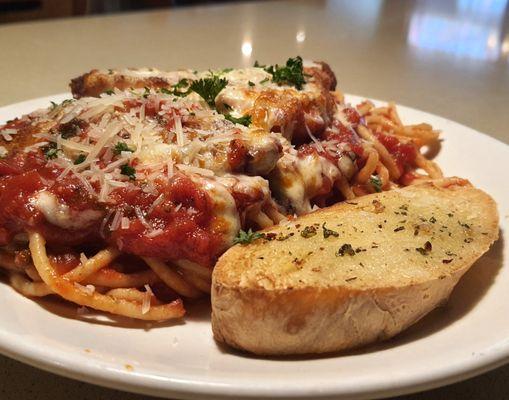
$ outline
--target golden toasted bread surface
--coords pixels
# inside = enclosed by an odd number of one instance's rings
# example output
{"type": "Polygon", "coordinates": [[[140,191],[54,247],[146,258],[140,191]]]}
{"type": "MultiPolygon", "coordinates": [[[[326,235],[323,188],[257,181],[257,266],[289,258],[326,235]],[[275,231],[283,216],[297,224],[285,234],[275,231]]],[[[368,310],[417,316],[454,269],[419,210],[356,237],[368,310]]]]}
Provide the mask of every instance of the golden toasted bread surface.
{"type": "Polygon", "coordinates": [[[214,332],[217,339],[242,349],[263,354],[311,353],[337,350],[392,336],[411,324],[445,300],[463,273],[485,252],[498,236],[498,216],[495,203],[488,195],[461,179],[451,178],[367,196],[320,210],[263,232],[263,236],[249,244],[235,246],[222,256],[214,270],[212,294],[214,332]],[[325,334],[323,330],[327,327],[334,330],[325,334]]]}

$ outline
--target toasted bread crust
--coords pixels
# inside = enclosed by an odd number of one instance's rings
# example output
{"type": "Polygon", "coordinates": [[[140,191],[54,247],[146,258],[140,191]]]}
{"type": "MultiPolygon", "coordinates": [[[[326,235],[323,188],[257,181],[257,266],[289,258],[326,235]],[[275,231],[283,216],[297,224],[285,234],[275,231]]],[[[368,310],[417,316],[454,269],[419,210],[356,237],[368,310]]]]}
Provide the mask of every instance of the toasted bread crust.
{"type": "MultiPolygon", "coordinates": [[[[362,198],[354,208],[365,207],[375,200],[384,198],[384,205],[410,192],[415,204],[430,196],[440,199],[448,206],[452,198],[471,204],[476,222],[480,223],[479,229],[468,233],[473,240],[467,250],[457,255],[461,260],[430,266],[430,272],[419,275],[409,280],[404,278],[374,282],[365,277],[364,281],[359,283],[328,281],[327,275],[322,277],[319,285],[316,280],[291,282],[286,278],[283,285],[269,284],[257,274],[256,281],[246,272],[258,269],[257,259],[252,256],[262,248],[273,247],[274,263],[278,253],[296,248],[294,244],[288,243],[286,247],[278,242],[262,242],[232,248],[219,261],[213,274],[212,293],[212,326],[215,339],[239,349],[262,355],[276,355],[322,353],[347,349],[392,337],[414,323],[446,300],[461,277],[498,237],[498,215],[494,201],[482,191],[474,188],[466,181],[453,178],[362,198]]],[[[341,204],[317,212],[303,218],[305,225],[314,220],[340,221],[344,214],[352,211],[352,205],[341,204]]],[[[415,267],[410,264],[395,271],[396,276],[415,267]]],[[[337,242],[322,239],[322,247],[337,246],[337,242]]],[[[268,270],[265,274],[271,282],[276,279],[268,270]]],[[[338,266],[347,261],[338,256],[338,266]]],[[[289,268],[276,264],[274,270],[289,268]]],[[[361,271],[356,271],[362,281],[361,271]]]]}

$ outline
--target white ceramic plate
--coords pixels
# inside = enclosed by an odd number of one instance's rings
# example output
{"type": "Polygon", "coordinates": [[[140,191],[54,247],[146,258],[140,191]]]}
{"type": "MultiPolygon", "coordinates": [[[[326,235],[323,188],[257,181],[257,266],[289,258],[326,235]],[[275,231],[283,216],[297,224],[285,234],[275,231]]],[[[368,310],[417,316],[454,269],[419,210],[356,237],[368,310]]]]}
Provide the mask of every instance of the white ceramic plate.
{"type": "MultiPolygon", "coordinates": [[[[117,325],[105,321],[92,323],[78,318],[75,306],[47,300],[37,302],[23,297],[6,284],[0,283],[0,353],[55,373],[100,385],[147,394],[178,398],[305,397],[366,398],[387,396],[431,388],[470,377],[505,363],[509,358],[509,276],[507,257],[509,245],[503,234],[507,230],[509,209],[509,186],[506,175],[509,156],[509,146],[449,120],[409,108],[399,107],[401,115],[407,123],[425,121],[442,130],[443,144],[437,160],[446,174],[465,177],[492,195],[499,204],[502,234],[500,240],[466,275],[455,290],[447,306],[434,312],[394,340],[360,351],[342,355],[314,358],[268,359],[245,356],[217,346],[212,337],[207,305],[191,309],[187,318],[181,323],[160,326],[124,321],[117,325]]],[[[0,118],[6,120],[48,105],[50,100],[61,101],[65,94],[25,102],[0,108],[0,118]]],[[[353,104],[361,100],[357,97],[349,96],[353,104]]]]}

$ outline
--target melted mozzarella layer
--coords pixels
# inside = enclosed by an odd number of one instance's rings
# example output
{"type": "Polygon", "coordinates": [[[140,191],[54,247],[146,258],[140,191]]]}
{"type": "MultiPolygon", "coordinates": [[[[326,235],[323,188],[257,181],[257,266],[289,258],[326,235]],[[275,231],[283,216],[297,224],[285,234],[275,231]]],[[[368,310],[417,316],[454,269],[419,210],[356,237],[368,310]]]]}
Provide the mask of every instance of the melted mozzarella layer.
{"type": "Polygon", "coordinates": [[[70,209],[67,205],[60,203],[55,195],[47,191],[42,191],[32,200],[32,204],[41,212],[49,223],[64,229],[70,229],[72,230],[81,229],[90,225],[102,217],[102,212],[95,210],[82,210],[78,211],[70,209]]]}

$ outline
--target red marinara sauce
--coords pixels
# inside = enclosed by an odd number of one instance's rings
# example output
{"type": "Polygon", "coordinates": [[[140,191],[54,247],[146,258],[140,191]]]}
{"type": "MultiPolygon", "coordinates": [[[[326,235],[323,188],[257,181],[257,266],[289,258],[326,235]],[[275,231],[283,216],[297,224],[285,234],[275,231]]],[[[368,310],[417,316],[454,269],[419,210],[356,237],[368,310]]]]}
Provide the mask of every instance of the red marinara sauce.
{"type": "Polygon", "coordinates": [[[116,210],[122,210],[124,217],[128,217],[130,221],[128,229],[117,229],[111,233],[110,239],[123,251],[141,256],[153,257],[165,260],[187,259],[206,266],[212,266],[222,249],[223,239],[219,233],[214,230],[215,223],[212,202],[210,196],[187,176],[176,173],[168,183],[158,182],[157,187],[157,194],[145,193],[140,188],[132,189],[118,189],[111,194],[116,204],[116,210]],[[138,217],[140,213],[144,216],[144,220],[138,217]]]}
{"type": "Polygon", "coordinates": [[[223,238],[214,228],[215,218],[212,213],[212,201],[208,193],[184,175],[176,174],[168,181],[158,183],[156,193],[144,193],[140,187],[136,186],[129,190],[124,188],[117,189],[110,194],[112,201],[107,204],[101,204],[89,193],[78,178],[69,174],[60,179],[62,170],[51,165],[42,153],[25,153],[19,152],[0,161],[0,245],[7,245],[17,233],[33,230],[40,232],[50,244],[73,246],[93,244],[114,244],[124,252],[140,256],[155,257],[164,260],[186,259],[207,266],[211,266],[222,250],[223,238]],[[92,210],[97,212],[97,217],[76,228],[65,228],[50,223],[34,203],[34,199],[40,191],[48,191],[57,198],[59,204],[66,206],[71,216],[79,216],[81,212],[92,210]],[[121,210],[124,217],[129,218],[129,226],[124,229],[109,230],[116,211],[121,210]],[[154,203],[160,195],[164,201],[154,203]],[[147,226],[144,225],[139,217],[140,213],[147,226]]]}
{"type": "Polygon", "coordinates": [[[377,138],[384,146],[394,158],[399,169],[402,175],[407,169],[415,164],[415,160],[417,155],[417,149],[413,143],[406,143],[402,142],[396,137],[388,135],[381,133],[374,133],[377,138]]]}
{"type": "Polygon", "coordinates": [[[47,241],[70,246],[90,241],[96,236],[94,227],[86,225],[69,235],[69,231],[48,222],[41,211],[35,207],[34,198],[40,191],[47,190],[53,194],[64,204],[68,206],[70,210],[78,212],[89,209],[102,210],[88,195],[78,179],[70,176],[61,179],[57,179],[61,172],[59,169],[48,166],[43,156],[35,153],[18,153],[0,161],[0,245],[7,245],[17,233],[35,230],[44,235],[47,241]]]}

